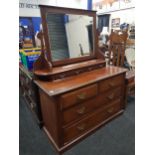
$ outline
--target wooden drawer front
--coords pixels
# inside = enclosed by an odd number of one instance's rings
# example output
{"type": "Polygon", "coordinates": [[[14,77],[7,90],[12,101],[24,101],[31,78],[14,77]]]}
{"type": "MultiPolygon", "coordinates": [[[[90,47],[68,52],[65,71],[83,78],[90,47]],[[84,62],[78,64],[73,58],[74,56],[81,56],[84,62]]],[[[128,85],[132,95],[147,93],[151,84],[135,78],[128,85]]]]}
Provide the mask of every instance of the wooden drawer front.
{"type": "Polygon", "coordinates": [[[105,105],[109,104],[115,99],[121,96],[121,87],[117,87],[119,88],[115,88],[113,91],[109,91],[104,94],[101,94],[96,97],[94,97],[94,98],[84,102],[81,104],[76,106],[63,111],[63,123],[64,125],[68,123],[77,119],[79,119],[88,113],[92,111],[94,111],[95,108],[98,108],[105,105]]]}
{"type": "Polygon", "coordinates": [[[78,122],[67,128],[64,128],[64,144],[83,134],[87,131],[91,129],[100,123],[101,123],[109,117],[118,112],[121,108],[121,99],[118,99],[116,100],[110,105],[105,108],[105,107],[97,111],[88,117],[79,122],[78,122]]]}
{"type": "Polygon", "coordinates": [[[106,91],[110,89],[113,89],[115,87],[123,84],[125,79],[124,80],[124,75],[121,75],[114,77],[100,82],[99,85],[99,91],[102,92],[106,91]]]}
{"type": "Polygon", "coordinates": [[[61,106],[63,109],[68,107],[77,103],[79,103],[96,95],[97,93],[97,84],[93,84],[95,85],[88,86],[77,90],[70,93],[65,94],[60,97],[60,102],[61,106]]]}

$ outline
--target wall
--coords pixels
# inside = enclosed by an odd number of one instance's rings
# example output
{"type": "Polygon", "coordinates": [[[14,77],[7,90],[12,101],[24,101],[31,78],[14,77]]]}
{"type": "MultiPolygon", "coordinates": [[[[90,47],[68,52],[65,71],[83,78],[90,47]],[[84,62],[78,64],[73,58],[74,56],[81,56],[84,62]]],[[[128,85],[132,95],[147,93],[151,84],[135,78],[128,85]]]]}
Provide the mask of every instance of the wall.
{"type": "Polygon", "coordinates": [[[87,1],[89,0],[57,0],[57,6],[67,7],[72,8],[87,9],[87,1]]]}
{"type": "Polygon", "coordinates": [[[109,24],[110,26],[109,27],[111,30],[111,23],[112,19],[116,18],[120,18],[120,24],[126,23],[131,24],[133,24],[135,21],[135,16],[134,18],[135,13],[135,9],[134,8],[130,9],[124,10],[113,12],[109,13],[111,14],[109,22],[110,22],[109,24]]]}
{"type": "Polygon", "coordinates": [[[111,29],[111,25],[112,19],[119,18],[120,18],[120,24],[125,23],[133,24],[135,20],[134,18],[135,8],[135,0],[112,0],[114,1],[108,0],[94,0],[92,1],[93,3],[93,10],[96,10],[98,15],[108,14],[112,14],[111,15],[109,22],[109,30],[111,29]]]}
{"type": "Polygon", "coordinates": [[[22,17],[40,17],[40,11],[38,7],[38,0],[19,0],[19,16],[22,17]]]}
{"type": "Polygon", "coordinates": [[[72,8],[87,9],[88,5],[88,1],[91,1],[89,0],[19,0],[19,16],[28,17],[40,17],[40,11],[38,7],[39,4],[46,5],[50,5],[64,7],[72,8]]]}

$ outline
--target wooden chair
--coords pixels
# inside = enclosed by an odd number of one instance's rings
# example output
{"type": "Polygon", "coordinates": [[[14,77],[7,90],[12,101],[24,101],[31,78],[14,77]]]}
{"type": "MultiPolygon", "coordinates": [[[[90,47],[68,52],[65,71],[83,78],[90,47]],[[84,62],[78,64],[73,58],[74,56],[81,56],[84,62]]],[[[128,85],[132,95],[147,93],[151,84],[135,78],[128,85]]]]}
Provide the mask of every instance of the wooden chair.
{"type": "Polygon", "coordinates": [[[127,39],[128,36],[127,31],[114,31],[112,30],[110,35],[109,38],[109,65],[119,66],[123,67],[124,66],[125,50],[126,43],[127,39]]]}
{"type": "MultiPolygon", "coordinates": [[[[126,67],[124,66],[125,58],[126,43],[128,35],[127,30],[125,31],[118,31],[114,32],[112,29],[110,36],[109,37],[109,55],[108,64],[111,65],[122,67],[126,67]]],[[[126,96],[126,104],[127,102],[127,97],[130,93],[131,95],[131,91],[132,89],[132,94],[134,94],[135,82],[135,71],[133,70],[129,70],[128,72],[127,70],[126,77],[126,92],[125,90],[126,96]]]]}

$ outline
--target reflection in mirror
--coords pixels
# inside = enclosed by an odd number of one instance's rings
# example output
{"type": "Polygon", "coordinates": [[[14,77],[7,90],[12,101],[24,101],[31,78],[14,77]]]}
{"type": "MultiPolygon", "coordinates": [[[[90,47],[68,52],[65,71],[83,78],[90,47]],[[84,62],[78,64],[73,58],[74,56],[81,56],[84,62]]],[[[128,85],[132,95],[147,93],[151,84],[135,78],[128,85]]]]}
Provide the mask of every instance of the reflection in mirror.
{"type": "Polygon", "coordinates": [[[51,52],[52,57],[52,61],[62,60],[71,58],[75,58],[83,56],[88,56],[92,54],[93,52],[93,17],[88,16],[84,15],[63,14],[58,14],[48,13],[46,18],[47,18],[48,31],[49,35],[51,52]]]}

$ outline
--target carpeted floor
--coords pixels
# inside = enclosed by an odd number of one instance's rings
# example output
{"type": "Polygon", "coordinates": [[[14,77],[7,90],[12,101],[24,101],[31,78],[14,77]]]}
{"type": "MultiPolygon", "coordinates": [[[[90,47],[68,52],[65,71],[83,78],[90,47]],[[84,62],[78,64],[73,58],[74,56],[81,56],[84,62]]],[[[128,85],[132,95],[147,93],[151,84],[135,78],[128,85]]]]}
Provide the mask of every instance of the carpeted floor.
{"type": "MultiPolygon", "coordinates": [[[[73,147],[73,148],[63,154],[66,155],[134,155],[135,153],[135,103],[134,98],[129,97],[128,102],[127,108],[124,114],[115,119],[87,138],[73,147]]],[[[20,132],[19,134],[20,138],[19,139],[20,144],[19,145],[19,151],[20,155],[58,155],[55,151],[53,147],[49,142],[48,139],[43,131],[39,129],[32,115],[30,110],[28,108],[22,97],[20,95],[19,103],[20,101],[19,112],[19,118],[20,116],[19,125],[20,132]]]]}

